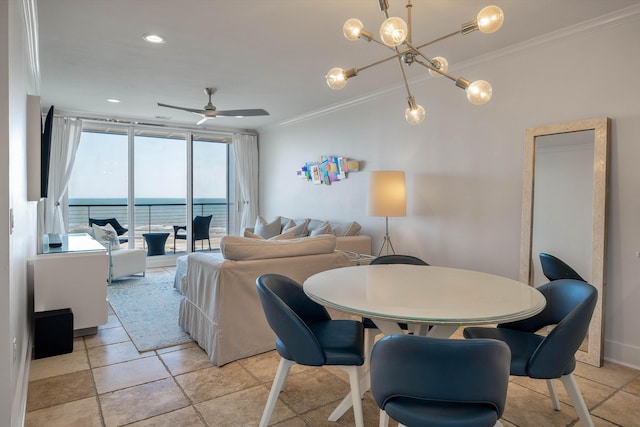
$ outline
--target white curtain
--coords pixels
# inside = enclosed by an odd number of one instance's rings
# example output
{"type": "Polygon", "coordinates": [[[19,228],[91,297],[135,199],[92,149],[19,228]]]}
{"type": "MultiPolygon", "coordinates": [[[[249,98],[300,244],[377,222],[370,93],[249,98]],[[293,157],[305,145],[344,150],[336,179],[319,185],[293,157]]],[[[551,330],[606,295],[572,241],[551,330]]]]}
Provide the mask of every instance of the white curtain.
{"type": "Polygon", "coordinates": [[[236,173],[240,191],[239,204],[240,202],[240,231],[247,227],[253,227],[258,214],[258,147],[256,135],[242,134],[234,134],[232,138],[232,144],[234,151],[236,167],[236,173]]]}
{"type": "Polygon", "coordinates": [[[44,222],[44,233],[66,233],[65,217],[63,208],[66,204],[64,202],[82,130],[82,121],[78,119],[60,118],[53,119],[47,198],[45,199],[44,222]]]}

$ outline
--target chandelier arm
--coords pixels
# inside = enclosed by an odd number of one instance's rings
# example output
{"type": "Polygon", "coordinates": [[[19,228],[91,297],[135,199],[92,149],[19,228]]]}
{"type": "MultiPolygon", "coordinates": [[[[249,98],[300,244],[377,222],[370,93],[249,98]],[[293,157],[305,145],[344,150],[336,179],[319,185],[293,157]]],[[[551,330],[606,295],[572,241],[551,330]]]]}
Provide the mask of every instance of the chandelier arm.
{"type": "Polygon", "coordinates": [[[415,47],[416,50],[419,49],[423,48],[430,45],[446,39],[461,33],[459,32],[461,31],[456,31],[436,39],[430,41],[419,45],[415,47]]]}
{"type": "Polygon", "coordinates": [[[362,67],[357,68],[358,71],[362,71],[364,70],[396,58],[400,58],[406,51],[399,52],[396,47],[395,52],[397,53],[393,55],[378,61],[372,63],[362,67]]]}

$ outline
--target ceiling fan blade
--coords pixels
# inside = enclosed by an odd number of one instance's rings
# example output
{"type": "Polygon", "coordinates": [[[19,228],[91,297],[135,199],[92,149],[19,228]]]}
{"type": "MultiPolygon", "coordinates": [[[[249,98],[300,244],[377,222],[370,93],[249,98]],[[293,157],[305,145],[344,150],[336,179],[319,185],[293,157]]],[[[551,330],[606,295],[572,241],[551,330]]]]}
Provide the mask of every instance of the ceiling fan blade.
{"type": "Polygon", "coordinates": [[[203,118],[196,123],[196,125],[200,125],[204,123],[210,119],[212,117],[207,117],[203,116],[203,118]]]}
{"type": "Polygon", "coordinates": [[[263,109],[243,109],[239,110],[233,110],[217,111],[217,117],[241,117],[256,116],[260,116],[269,115],[269,113],[263,109]]]}
{"type": "Polygon", "coordinates": [[[175,109],[177,109],[181,110],[198,114],[204,114],[206,110],[199,109],[195,109],[177,106],[170,105],[161,103],[157,103],[158,106],[175,109]]]}

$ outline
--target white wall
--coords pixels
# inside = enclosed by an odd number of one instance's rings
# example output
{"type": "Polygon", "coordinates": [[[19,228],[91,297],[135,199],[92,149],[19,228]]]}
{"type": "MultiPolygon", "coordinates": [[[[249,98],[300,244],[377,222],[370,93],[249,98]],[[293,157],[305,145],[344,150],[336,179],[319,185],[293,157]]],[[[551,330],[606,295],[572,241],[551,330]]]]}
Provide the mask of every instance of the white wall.
{"type": "Polygon", "coordinates": [[[0,224],[2,231],[0,235],[0,426],[23,426],[30,348],[30,311],[29,306],[30,294],[27,288],[26,265],[29,254],[35,252],[35,204],[26,202],[26,96],[30,83],[26,51],[24,20],[21,0],[0,1],[0,201],[0,224]],[[14,213],[14,228],[10,234],[10,208],[14,213]]]}
{"type": "MultiPolygon", "coordinates": [[[[636,8],[635,15],[604,25],[533,42],[451,71],[472,80],[482,78],[491,82],[495,93],[490,103],[479,108],[468,103],[462,92],[447,81],[431,79],[412,85],[413,93],[429,114],[423,124],[413,127],[404,122],[405,94],[399,90],[353,106],[289,124],[260,130],[260,214],[269,217],[278,215],[359,221],[363,226],[363,232],[374,236],[374,249],[379,248],[384,230],[384,219],[365,216],[367,170],[400,169],[407,171],[408,217],[390,219],[390,232],[396,251],[421,257],[433,264],[480,270],[518,279],[524,128],[604,116],[612,117],[611,185],[609,219],[605,347],[605,358],[640,368],[640,260],[635,256],[640,247],[640,199],[637,187],[640,182],[640,105],[634,81],[640,68],[640,17],[636,8]],[[348,179],[329,186],[309,184],[295,177],[295,171],[306,162],[325,154],[346,156],[363,162],[364,171],[351,173],[348,179]]],[[[373,68],[366,73],[391,71],[373,68]]]]}

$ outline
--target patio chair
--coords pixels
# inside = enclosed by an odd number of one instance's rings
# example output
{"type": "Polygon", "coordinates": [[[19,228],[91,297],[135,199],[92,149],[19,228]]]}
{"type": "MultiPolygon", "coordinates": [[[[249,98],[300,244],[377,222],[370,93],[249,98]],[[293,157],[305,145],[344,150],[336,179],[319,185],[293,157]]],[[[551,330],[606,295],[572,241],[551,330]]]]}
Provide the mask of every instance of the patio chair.
{"type": "MultiPolygon", "coordinates": [[[[208,241],[209,251],[211,251],[211,247],[209,229],[213,214],[208,216],[196,216],[193,221],[192,228],[193,226],[192,251],[195,250],[195,242],[199,240],[202,241],[206,239],[208,241]]],[[[176,253],[176,240],[186,240],[187,236],[186,232],[187,228],[186,226],[181,226],[173,225],[174,233],[173,252],[176,253]],[[180,233],[180,230],[184,230],[184,233],[180,233]]],[[[204,248],[203,243],[202,244],[202,248],[204,248]]]]}

